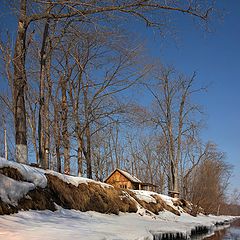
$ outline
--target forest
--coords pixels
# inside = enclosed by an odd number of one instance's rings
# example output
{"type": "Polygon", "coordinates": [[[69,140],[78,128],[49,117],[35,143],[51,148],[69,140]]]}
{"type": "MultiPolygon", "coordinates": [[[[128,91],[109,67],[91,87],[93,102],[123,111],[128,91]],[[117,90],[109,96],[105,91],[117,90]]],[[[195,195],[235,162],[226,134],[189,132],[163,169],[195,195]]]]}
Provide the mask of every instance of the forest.
{"type": "Polygon", "coordinates": [[[183,73],[174,66],[165,64],[162,60],[150,55],[143,39],[139,37],[134,29],[135,24],[156,31],[158,39],[169,37],[168,32],[174,31],[175,16],[182,17],[187,21],[195,21],[201,28],[195,31],[205,31],[217,16],[214,1],[136,0],[106,0],[102,1],[88,0],[4,0],[3,4],[10,14],[6,15],[7,21],[16,22],[13,29],[0,29],[0,69],[1,73],[0,86],[0,155],[9,160],[56,171],[69,175],[80,176],[102,181],[116,168],[127,170],[131,174],[144,181],[158,186],[158,192],[166,193],[186,199],[212,213],[236,212],[236,203],[239,198],[238,192],[234,192],[230,198],[227,194],[232,167],[226,160],[224,150],[219,149],[216,142],[202,140],[201,134],[207,124],[204,108],[197,100],[207,94],[207,84],[198,83],[198,72],[183,73]]]}

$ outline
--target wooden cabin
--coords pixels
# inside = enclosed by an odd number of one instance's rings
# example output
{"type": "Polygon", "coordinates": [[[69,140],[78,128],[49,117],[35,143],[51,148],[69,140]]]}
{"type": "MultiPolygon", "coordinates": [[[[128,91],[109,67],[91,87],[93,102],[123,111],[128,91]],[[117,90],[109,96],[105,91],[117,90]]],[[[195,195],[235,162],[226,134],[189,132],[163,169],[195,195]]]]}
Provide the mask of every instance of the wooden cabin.
{"type": "Polygon", "coordinates": [[[129,173],[123,170],[117,168],[106,178],[104,182],[112,185],[119,188],[126,189],[141,190],[156,191],[157,186],[153,184],[145,183],[144,183],[140,180],[134,176],[133,176],[129,173]]]}
{"type": "Polygon", "coordinates": [[[143,190],[156,192],[157,190],[157,186],[153,184],[149,183],[141,183],[141,189],[143,190]]]}

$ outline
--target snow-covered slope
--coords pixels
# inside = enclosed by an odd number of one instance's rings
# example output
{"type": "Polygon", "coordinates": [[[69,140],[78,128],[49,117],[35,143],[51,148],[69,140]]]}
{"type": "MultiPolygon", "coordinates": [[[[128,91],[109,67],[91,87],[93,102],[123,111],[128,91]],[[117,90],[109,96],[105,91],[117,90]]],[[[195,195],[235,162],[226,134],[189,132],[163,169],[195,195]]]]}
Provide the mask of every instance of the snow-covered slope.
{"type": "Polygon", "coordinates": [[[45,171],[39,168],[35,168],[27,165],[21,164],[15,163],[17,162],[7,161],[6,159],[2,158],[0,158],[0,169],[9,167],[12,168],[17,169],[23,177],[25,181],[33,183],[36,187],[38,186],[43,188],[46,187],[47,183],[47,180],[45,176],[45,171]]]}
{"type": "Polygon", "coordinates": [[[99,184],[103,187],[112,187],[111,185],[104,183],[85,178],[81,177],[69,176],[70,175],[61,174],[57,172],[50,170],[44,170],[40,168],[33,167],[23,164],[15,163],[17,162],[8,161],[5,159],[0,157],[0,169],[6,167],[10,167],[18,170],[26,181],[33,183],[36,186],[40,186],[38,187],[45,188],[47,185],[47,179],[45,175],[45,174],[49,174],[55,176],[56,176],[63,181],[67,183],[69,183],[77,187],[79,184],[84,183],[86,184],[91,183],[95,183],[99,184]]]}
{"type": "Polygon", "coordinates": [[[25,196],[29,191],[34,189],[35,187],[33,183],[23,182],[16,181],[12,179],[1,174],[0,175],[0,196],[3,202],[16,206],[18,202],[18,200],[25,196]]]}
{"type": "Polygon", "coordinates": [[[86,178],[69,176],[52,171],[44,170],[13,162],[0,158],[0,214],[11,213],[16,213],[9,216],[5,215],[0,217],[0,239],[37,239],[47,239],[51,240],[56,239],[88,239],[92,240],[105,239],[125,239],[134,240],[161,239],[168,234],[175,237],[178,235],[188,239],[191,234],[200,230],[204,230],[209,233],[211,233],[215,224],[233,219],[232,217],[222,216],[221,217],[200,215],[195,217],[188,214],[180,200],[172,198],[168,196],[148,191],[124,191],[114,188],[110,185],[94,181],[86,178]],[[45,211],[24,211],[16,212],[22,209],[37,209],[45,211]],[[53,212],[48,210],[56,210],[53,212]]]}
{"type": "MultiPolygon", "coordinates": [[[[0,197],[3,202],[17,207],[20,200],[27,202],[23,199],[27,198],[28,203],[31,198],[29,192],[38,189],[38,192],[42,193],[44,197],[56,202],[63,207],[72,208],[78,210],[97,210],[93,203],[88,204],[83,206],[82,202],[86,202],[86,197],[89,203],[94,196],[98,202],[105,201],[103,205],[109,204],[106,198],[114,196],[113,205],[117,198],[121,201],[116,204],[125,203],[127,200],[130,205],[135,205],[135,209],[131,206],[129,211],[125,206],[115,210],[109,205],[110,212],[127,211],[133,212],[139,210],[143,216],[145,213],[145,207],[149,211],[157,214],[159,211],[164,209],[164,201],[165,203],[165,209],[168,205],[176,213],[179,209],[173,205],[174,199],[167,196],[148,191],[132,191],[132,193],[120,190],[121,189],[116,190],[111,185],[85,178],[66,175],[49,170],[45,170],[14,162],[8,161],[0,157],[0,182],[3,187],[0,191],[0,197]],[[81,199],[81,203],[75,204],[78,200],[76,195],[80,195],[81,199]],[[51,195],[54,191],[54,197],[59,196],[59,199],[52,199],[51,195]],[[89,194],[90,188],[95,194],[89,194]],[[42,189],[46,189],[49,194],[46,196],[46,192],[42,189]],[[158,200],[162,198],[162,202],[158,200]]],[[[34,206],[34,209],[49,209],[45,206],[34,206]]],[[[102,212],[101,206],[99,206],[99,211],[102,212]]],[[[25,207],[31,209],[32,205],[25,207]]]]}
{"type": "MultiPolygon", "coordinates": [[[[167,220],[163,220],[161,217],[153,218],[149,216],[145,216],[143,217],[137,214],[122,213],[119,215],[114,215],[102,214],[94,212],[85,212],[85,213],[73,210],[60,209],[55,212],[45,211],[36,211],[20,212],[16,214],[8,216],[2,216],[0,219],[0,240],[23,240],[30,239],[39,240],[43,239],[52,240],[69,240],[73,239],[90,240],[111,240],[115,239],[122,240],[152,240],[154,234],[159,237],[164,234],[169,233],[176,234],[181,233],[188,238],[191,233],[191,230],[196,228],[196,226],[201,226],[207,224],[211,229],[216,221],[228,219],[230,217],[224,217],[218,218],[210,216],[201,216],[197,217],[185,216],[181,217],[177,216],[175,220],[169,220],[166,215],[167,220]]],[[[161,239],[156,237],[155,237],[155,239],[161,239]]]]}

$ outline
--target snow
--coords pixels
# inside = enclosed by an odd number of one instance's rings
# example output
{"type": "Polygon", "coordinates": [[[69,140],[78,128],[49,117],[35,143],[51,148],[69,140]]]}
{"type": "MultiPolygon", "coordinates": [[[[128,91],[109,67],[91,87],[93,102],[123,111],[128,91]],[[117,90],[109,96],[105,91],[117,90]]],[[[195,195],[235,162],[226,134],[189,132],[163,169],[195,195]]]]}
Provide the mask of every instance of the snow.
{"type": "Polygon", "coordinates": [[[37,187],[45,188],[47,185],[47,179],[45,175],[45,171],[39,168],[32,167],[27,165],[17,163],[15,162],[5,160],[7,159],[1,158],[0,159],[0,168],[7,167],[15,168],[16,169],[20,172],[23,177],[25,181],[32,183],[37,187]]]}
{"type": "Polygon", "coordinates": [[[131,190],[136,196],[139,200],[142,200],[148,203],[156,203],[156,201],[154,197],[153,196],[155,195],[159,197],[168,205],[177,210],[181,209],[182,208],[177,209],[176,205],[175,207],[174,205],[174,201],[177,200],[177,199],[170,197],[166,195],[160,194],[155,192],[142,190],[131,190]]]}
{"type": "Polygon", "coordinates": [[[7,177],[0,173],[0,197],[3,202],[16,206],[18,201],[23,197],[26,196],[29,191],[37,187],[45,188],[47,185],[47,179],[45,175],[47,173],[56,176],[65,182],[73,185],[77,187],[79,184],[83,183],[87,184],[91,182],[98,184],[104,188],[111,188],[112,186],[108,184],[95,181],[87,178],[70,176],[62,174],[49,170],[45,170],[14,162],[8,161],[4,158],[0,158],[0,168],[6,167],[10,167],[18,170],[23,177],[24,182],[20,181],[15,181],[14,179],[7,177]]]}
{"type": "Polygon", "coordinates": [[[110,215],[93,212],[83,212],[72,210],[67,210],[60,208],[56,212],[46,211],[35,211],[21,212],[8,216],[1,216],[0,221],[0,240],[6,239],[11,240],[20,240],[31,239],[38,240],[42,239],[53,240],[68,240],[73,239],[90,240],[111,240],[115,239],[122,240],[153,240],[153,234],[157,234],[159,235],[168,232],[175,234],[179,232],[188,237],[192,229],[199,225],[207,223],[211,227],[216,220],[230,219],[230,217],[222,216],[224,217],[206,216],[193,217],[187,214],[183,216],[178,217],[174,220],[170,219],[163,220],[159,217],[153,218],[150,216],[142,216],[133,213],[131,214],[110,215]]]}
{"type": "Polygon", "coordinates": [[[148,191],[142,190],[132,190],[132,191],[138,199],[144,201],[148,203],[156,203],[156,199],[151,195],[157,195],[156,193],[148,191]]]}
{"type": "Polygon", "coordinates": [[[3,202],[11,204],[14,206],[16,206],[19,200],[26,195],[29,191],[34,189],[35,187],[35,185],[33,183],[23,182],[16,181],[12,179],[1,174],[0,175],[0,198],[1,198],[3,202]]]}
{"type": "Polygon", "coordinates": [[[65,182],[73,185],[77,187],[79,186],[77,185],[84,183],[84,184],[93,183],[101,185],[101,187],[108,188],[112,188],[113,186],[108,184],[97,181],[92,180],[87,178],[72,176],[63,174],[50,170],[48,170],[44,171],[48,174],[58,177],[60,179],[65,182]]]}
{"type": "Polygon", "coordinates": [[[0,157],[0,168],[7,167],[15,168],[16,169],[20,172],[23,177],[25,181],[32,183],[37,187],[45,188],[47,185],[47,179],[45,175],[46,173],[49,174],[56,176],[62,180],[67,183],[69,183],[77,187],[78,187],[79,184],[83,183],[87,184],[91,182],[98,184],[99,184],[103,187],[108,188],[112,187],[111,185],[104,183],[85,178],[81,177],[72,176],[66,175],[50,170],[44,170],[40,168],[37,168],[22,164],[16,163],[17,162],[8,161],[5,159],[0,157]]]}
{"type": "Polygon", "coordinates": [[[173,203],[175,199],[176,201],[176,199],[166,195],[160,194],[158,194],[160,197],[161,198],[165,201],[166,204],[170,206],[175,208],[174,204],[173,203]]]}

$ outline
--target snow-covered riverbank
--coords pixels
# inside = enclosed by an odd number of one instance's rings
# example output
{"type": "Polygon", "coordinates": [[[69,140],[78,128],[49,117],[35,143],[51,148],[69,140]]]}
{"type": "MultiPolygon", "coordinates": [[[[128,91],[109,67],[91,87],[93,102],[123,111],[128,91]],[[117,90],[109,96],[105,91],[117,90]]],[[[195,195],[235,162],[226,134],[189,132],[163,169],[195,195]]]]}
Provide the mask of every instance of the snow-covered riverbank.
{"type": "Polygon", "coordinates": [[[61,208],[55,212],[47,211],[35,211],[21,212],[11,215],[5,215],[0,217],[0,240],[23,240],[27,239],[38,240],[42,239],[53,240],[87,239],[90,240],[111,240],[115,239],[122,240],[162,239],[159,237],[167,233],[172,233],[172,235],[180,233],[187,238],[191,235],[191,231],[197,227],[206,226],[211,230],[216,222],[233,219],[231,217],[221,216],[223,217],[209,216],[202,215],[197,217],[193,217],[187,214],[177,216],[168,212],[164,212],[155,217],[149,216],[141,216],[135,213],[120,213],[120,215],[111,215],[94,212],[82,212],[74,210],[66,210],[61,208]]]}
{"type": "Polygon", "coordinates": [[[137,190],[125,190],[119,189],[107,184],[80,177],[70,176],[21,164],[10,162],[0,158],[0,215],[0,239],[15,240],[29,239],[34,240],[46,239],[47,240],[63,240],[78,239],[99,240],[104,239],[113,240],[146,240],[181,239],[187,239],[194,234],[199,233],[212,233],[216,223],[221,223],[232,220],[232,217],[224,216],[208,216],[201,214],[196,217],[192,216],[192,204],[184,200],[174,198],[154,192],[137,190]]]}

